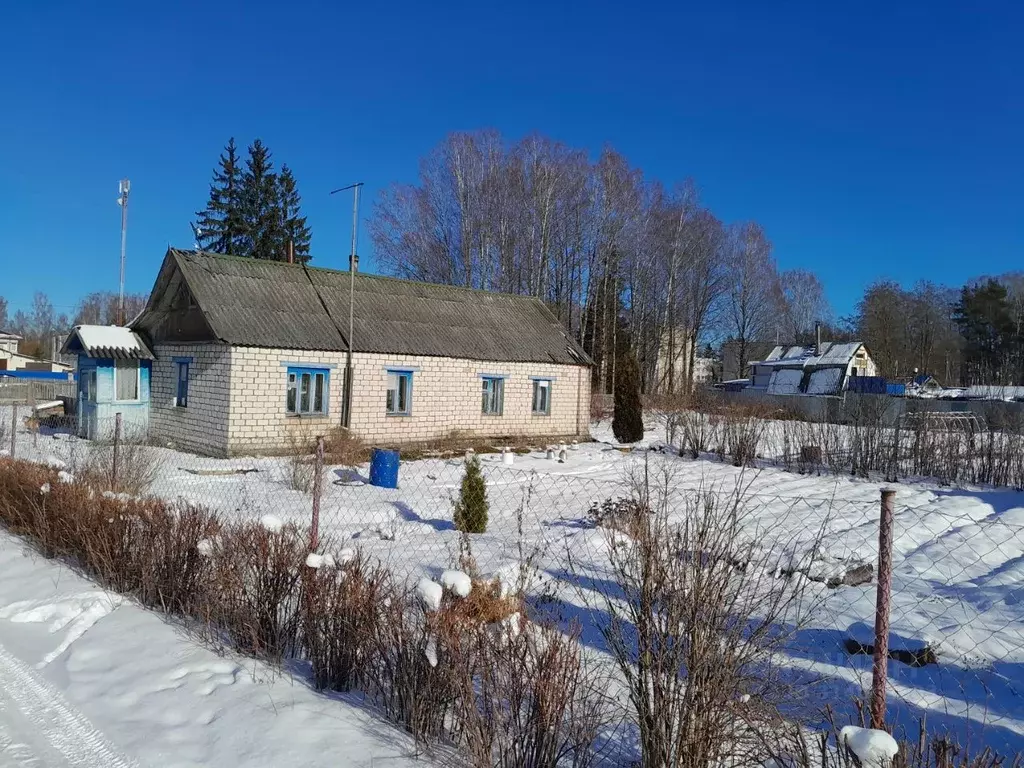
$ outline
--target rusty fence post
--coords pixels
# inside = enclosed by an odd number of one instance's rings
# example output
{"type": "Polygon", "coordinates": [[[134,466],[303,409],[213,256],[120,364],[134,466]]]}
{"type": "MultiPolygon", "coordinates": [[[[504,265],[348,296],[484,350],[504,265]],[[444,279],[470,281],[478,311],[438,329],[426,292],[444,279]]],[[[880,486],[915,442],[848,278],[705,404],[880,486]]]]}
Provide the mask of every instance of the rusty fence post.
{"type": "Polygon", "coordinates": [[[115,492],[118,487],[118,482],[120,451],[120,446],[122,431],[122,414],[119,412],[115,414],[115,420],[113,440],[111,477],[112,488],[115,492]]]}
{"type": "Polygon", "coordinates": [[[884,487],[881,491],[881,504],[879,530],[878,570],[872,675],[871,708],[871,728],[883,730],[885,726],[887,671],[892,575],[893,522],[896,490],[884,487]]]}
{"type": "Polygon", "coordinates": [[[319,528],[322,488],[324,463],[324,436],[317,436],[314,468],[311,530],[310,534],[310,551],[315,552],[319,543],[319,528]]]}
{"type": "Polygon", "coordinates": [[[15,457],[17,426],[17,418],[18,406],[16,403],[12,405],[11,427],[10,444],[10,453],[11,459],[15,457]]]}

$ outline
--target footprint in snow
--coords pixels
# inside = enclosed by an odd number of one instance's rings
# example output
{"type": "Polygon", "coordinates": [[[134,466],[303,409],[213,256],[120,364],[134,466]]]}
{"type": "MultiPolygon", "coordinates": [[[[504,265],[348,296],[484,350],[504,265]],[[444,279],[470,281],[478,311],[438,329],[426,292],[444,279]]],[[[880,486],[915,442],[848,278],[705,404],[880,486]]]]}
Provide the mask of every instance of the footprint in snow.
{"type": "Polygon", "coordinates": [[[16,623],[49,623],[49,633],[55,634],[67,628],[67,632],[58,647],[46,655],[35,667],[41,669],[57,658],[103,617],[113,612],[123,601],[120,596],[98,591],[93,591],[66,596],[55,601],[50,599],[19,601],[0,609],[0,618],[16,623]]]}

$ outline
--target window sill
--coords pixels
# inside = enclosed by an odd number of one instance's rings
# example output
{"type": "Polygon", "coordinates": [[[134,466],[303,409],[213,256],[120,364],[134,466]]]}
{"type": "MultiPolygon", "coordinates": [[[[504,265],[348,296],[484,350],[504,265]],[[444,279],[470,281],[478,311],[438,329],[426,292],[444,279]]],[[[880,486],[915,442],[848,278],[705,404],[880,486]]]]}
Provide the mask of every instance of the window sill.
{"type": "Polygon", "coordinates": [[[384,415],[388,418],[408,418],[412,417],[412,413],[387,413],[384,415]]]}
{"type": "Polygon", "coordinates": [[[503,413],[482,413],[482,418],[493,419],[498,419],[503,418],[503,413]]]}
{"type": "Polygon", "coordinates": [[[537,418],[549,418],[551,413],[532,412],[530,417],[537,418]]]}
{"type": "Polygon", "coordinates": [[[325,420],[329,419],[330,415],[326,413],[322,414],[297,414],[290,413],[286,414],[286,419],[295,420],[310,421],[325,420]]]}

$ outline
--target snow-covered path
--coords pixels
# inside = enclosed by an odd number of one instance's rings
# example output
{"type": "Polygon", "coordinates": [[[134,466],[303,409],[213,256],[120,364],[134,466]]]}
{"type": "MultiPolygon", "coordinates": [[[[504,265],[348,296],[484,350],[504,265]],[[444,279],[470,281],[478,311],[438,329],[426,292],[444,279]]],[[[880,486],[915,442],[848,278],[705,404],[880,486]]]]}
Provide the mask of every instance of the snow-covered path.
{"type": "MultiPolygon", "coordinates": [[[[304,670],[278,673],[259,662],[206,649],[156,614],[101,589],[59,563],[46,560],[6,533],[0,533],[0,766],[15,768],[142,768],[314,766],[355,768],[429,766],[435,763],[420,755],[408,737],[356,700],[316,693],[309,687],[304,670]]],[[[452,764],[446,756],[438,762],[452,764]]]]}
{"type": "Polygon", "coordinates": [[[67,703],[63,696],[31,669],[0,645],[0,766],[72,768],[128,768],[137,764],[118,753],[108,741],[79,711],[67,703]]]}

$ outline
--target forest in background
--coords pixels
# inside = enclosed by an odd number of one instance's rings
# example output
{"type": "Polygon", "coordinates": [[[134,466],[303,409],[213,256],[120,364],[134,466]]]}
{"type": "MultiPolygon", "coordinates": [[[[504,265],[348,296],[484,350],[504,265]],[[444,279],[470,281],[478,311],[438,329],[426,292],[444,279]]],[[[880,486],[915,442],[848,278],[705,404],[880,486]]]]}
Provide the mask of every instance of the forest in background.
{"type": "MultiPolygon", "coordinates": [[[[929,372],[945,384],[1024,384],[1024,273],[982,277],[957,287],[924,280],[908,287],[883,279],[869,286],[849,317],[834,317],[819,277],[808,269],[779,269],[769,235],[757,221],[724,222],[701,198],[696,181],[686,178],[671,186],[649,178],[610,146],[596,157],[538,134],[510,143],[494,130],[450,134],[422,158],[417,183],[392,185],[380,193],[368,223],[380,271],[407,278],[538,297],[564,322],[594,360],[594,391],[611,392],[625,356],[636,362],[643,391],[682,392],[691,387],[698,355],[728,356],[737,372],[775,343],[811,343],[817,321],[827,341],[861,340],[868,346],[882,374],[894,379],[929,372]]],[[[296,180],[286,165],[275,171],[270,150],[257,139],[249,146],[244,164],[232,138],[217,161],[207,202],[193,226],[198,246],[211,251],[254,258],[310,260],[311,229],[301,212],[296,180]]],[[[77,323],[113,323],[117,316],[117,294],[97,291],[82,298],[73,314],[57,313],[45,293],[38,292],[29,311],[7,312],[7,301],[0,296],[0,328],[23,335],[22,352],[32,355],[51,355],[53,339],[77,323]]],[[[126,296],[126,316],[133,317],[145,306],[145,295],[126,296]]]]}

